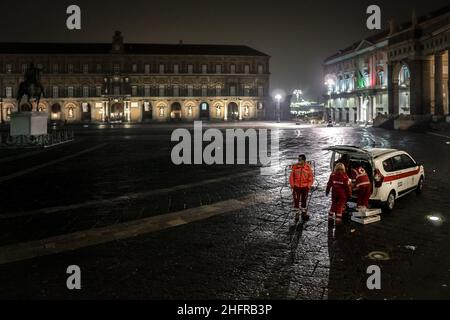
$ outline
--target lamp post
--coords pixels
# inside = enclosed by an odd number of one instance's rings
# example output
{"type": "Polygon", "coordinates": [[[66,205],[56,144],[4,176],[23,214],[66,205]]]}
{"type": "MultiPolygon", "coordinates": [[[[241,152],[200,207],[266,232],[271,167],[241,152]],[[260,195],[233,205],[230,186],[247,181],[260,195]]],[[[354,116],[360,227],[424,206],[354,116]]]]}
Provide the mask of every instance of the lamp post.
{"type": "Polygon", "coordinates": [[[282,122],[281,121],[280,106],[280,105],[282,98],[283,97],[279,94],[278,93],[275,97],[275,99],[277,102],[277,109],[278,123],[282,122]]]}

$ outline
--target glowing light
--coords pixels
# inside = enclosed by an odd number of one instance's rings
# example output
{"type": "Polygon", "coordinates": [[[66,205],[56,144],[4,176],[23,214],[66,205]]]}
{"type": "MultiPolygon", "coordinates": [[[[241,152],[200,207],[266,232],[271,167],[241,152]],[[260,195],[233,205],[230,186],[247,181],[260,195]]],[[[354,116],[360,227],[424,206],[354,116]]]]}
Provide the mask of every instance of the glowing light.
{"type": "Polygon", "coordinates": [[[429,215],[428,217],[427,215],[427,219],[433,222],[442,222],[442,218],[438,216],[433,215],[429,215]]]}

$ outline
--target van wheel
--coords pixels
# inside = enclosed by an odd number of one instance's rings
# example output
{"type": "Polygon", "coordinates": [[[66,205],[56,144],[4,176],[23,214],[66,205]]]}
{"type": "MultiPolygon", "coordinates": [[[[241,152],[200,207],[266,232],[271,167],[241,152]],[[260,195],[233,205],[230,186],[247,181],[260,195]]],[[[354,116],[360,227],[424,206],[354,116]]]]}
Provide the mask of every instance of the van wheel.
{"type": "Polygon", "coordinates": [[[396,196],[395,195],[395,191],[391,191],[391,192],[388,197],[386,202],[383,207],[383,213],[392,213],[395,207],[396,196]]]}
{"type": "Polygon", "coordinates": [[[417,186],[416,190],[416,194],[418,195],[422,194],[424,185],[424,179],[425,178],[421,177],[417,186]]]}

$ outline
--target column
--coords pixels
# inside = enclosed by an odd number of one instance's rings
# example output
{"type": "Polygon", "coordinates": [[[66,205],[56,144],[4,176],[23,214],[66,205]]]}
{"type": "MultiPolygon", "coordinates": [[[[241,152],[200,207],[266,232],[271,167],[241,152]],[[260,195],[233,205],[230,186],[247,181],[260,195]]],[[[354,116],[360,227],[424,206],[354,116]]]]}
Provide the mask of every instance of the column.
{"type": "Polygon", "coordinates": [[[439,116],[444,115],[444,99],[443,94],[444,96],[443,87],[444,86],[443,79],[443,53],[439,53],[435,55],[434,63],[435,75],[434,79],[435,101],[435,115],[439,116]]]}
{"type": "Polygon", "coordinates": [[[363,97],[361,96],[359,96],[357,100],[358,101],[357,106],[357,122],[362,122],[363,117],[362,114],[363,97]]]}
{"type": "Polygon", "coordinates": [[[423,72],[424,64],[422,60],[414,60],[409,63],[409,67],[411,75],[410,88],[410,95],[409,93],[410,101],[410,115],[424,115],[424,105],[426,102],[424,99],[423,85],[424,81],[423,76],[423,72]]]}
{"type": "Polygon", "coordinates": [[[104,100],[102,103],[102,110],[103,108],[102,117],[102,122],[105,122],[106,118],[106,103],[104,100]]]}
{"type": "Polygon", "coordinates": [[[225,102],[224,113],[224,121],[228,121],[228,102],[225,102]]]}
{"type": "Polygon", "coordinates": [[[394,73],[395,67],[393,63],[389,63],[391,64],[388,64],[388,112],[389,116],[395,116],[399,114],[399,92],[398,73],[396,76],[394,73]]]}
{"type": "Polygon", "coordinates": [[[447,50],[446,58],[447,56],[447,58],[444,64],[444,69],[446,66],[446,76],[444,73],[444,84],[446,79],[446,85],[444,88],[445,99],[444,100],[444,113],[445,115],[449,115],[450,111],[450,101],[449,97],[450,91],[450,72],[449,68],[450,62],[450,50],[447,50]]]}
{"type": "MultiPolygon", "coordinates": [[[[242,101],[239,101],[239,120],[241,121],[243,120],[242,113],[242,101]]],[[[277,115],[278,117],[278,114],[277,115]]]]}

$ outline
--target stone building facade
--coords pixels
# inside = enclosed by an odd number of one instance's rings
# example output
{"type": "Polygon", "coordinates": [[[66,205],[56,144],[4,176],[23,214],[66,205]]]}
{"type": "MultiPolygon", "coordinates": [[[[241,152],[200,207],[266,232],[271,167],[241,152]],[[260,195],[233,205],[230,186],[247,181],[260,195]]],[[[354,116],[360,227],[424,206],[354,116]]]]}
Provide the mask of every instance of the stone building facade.
{"type": "MultiPolygon", "coordinates": [[[[42,70],[41,80],[45,90],[45,95],[39,106],[40,111],[47,112],[50,119],[54,121],[77,122],[131,122],[129,123],[203,120],[222,121],[263,119],[268,101],[270,81],[269,56],[246,46],[214,45],[191,45],[180,43],[175,45],[141,44],[125,44],[121,32],[116,32],[111,44],[0,43],[0,74],[1,110],[2,122],[9,122],[11,112],[18,111],[19,105],[15,98],[19,85],[28,66],[32,63],[42,70]]],[[[20,108],[27,108],[25,102],[20,102],[20,108]]]]}
{"type": "Polygon", "coordinates": [[[327,106],[327,114],[330,120],[338,122],[357,123],[371,123],[380,124],[389,119],[397,122],[406,121],[411,125],[418,121],[439,120],[449,115],[449,58],[450,36],[450,6],[419,18],[413,13],[411,21],[400,26],[391,20],[389,29],[353,45],[328,58],[324,63],[327,106]]]}

